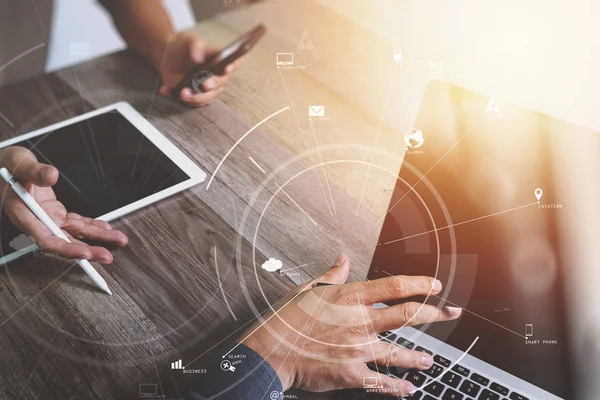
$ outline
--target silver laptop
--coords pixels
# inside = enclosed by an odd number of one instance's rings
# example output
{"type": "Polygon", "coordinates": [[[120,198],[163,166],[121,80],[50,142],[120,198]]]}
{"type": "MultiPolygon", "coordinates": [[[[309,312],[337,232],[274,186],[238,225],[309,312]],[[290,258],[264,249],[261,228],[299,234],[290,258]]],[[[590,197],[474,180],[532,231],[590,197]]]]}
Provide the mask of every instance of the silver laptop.
{"type": "Polygon", "coordinates": [[[465,311],[458,321],[404,328],[380,334],[381,339],[408,348],[433,353],[435,364],[429,371],[409,371],[398,368],[384,368],[386,373],[410,381],[421,390],[409,399],[477,400],[578,399],[571,358],[564,278],[569,266],[560,220],[561,210],[568,206],[560,192],[561,183],[554,156],[563,135],[574,135],[579,128],[544,115],[442,82],[435,82],[428,87],[414,128],[423,133],[418,149],[407,143],[407,149],[368,275],[370,280],[392,275],[434,275],[444,283],[444,290],[440,295],[419,299],[433,305],[460,305],[465,311]]]}

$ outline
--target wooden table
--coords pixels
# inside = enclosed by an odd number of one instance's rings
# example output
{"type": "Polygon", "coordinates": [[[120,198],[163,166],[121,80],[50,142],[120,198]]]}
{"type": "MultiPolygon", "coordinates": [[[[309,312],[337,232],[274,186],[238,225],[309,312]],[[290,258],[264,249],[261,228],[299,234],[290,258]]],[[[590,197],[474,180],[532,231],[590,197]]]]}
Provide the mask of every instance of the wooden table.
{"type": "MultiPolygon", "coordinates": [[[[217,45],[225,44],[260,20],[272,30],[248,58],[247,65],[234,77],[221,99],[205,109],[189,110],[157,95],[157,73],[138,56],[126,51],[0,89],[0,109],[11,123],[0,120],[0,138],[8,138],[118,101],[127,100],[211,176],[230,149],[255,125],[273,113],[286,109],[247,136],[229,153],[208,189],[206,183],[120,219],[113,224],[129,236],[130,245],[114,252],[114,265],[96,266],[114,292],[113,298],[96,293],[81,270],[65,260],[34,254],[7,265],[0,273],[0,398],[12,399],[139,398],[139,384],[155,384],[172,398],[178,396],[175,373],[169,364],[182,356],[184,365],[227,336],[235,337],[244,330],[237,330],[298,284],[325,271],[341,250],[350,254],[353,264],[350,280],[364,280],[378,236],[378,217],[387,206],[393,178],[400,164],[401,135],[359,104],[356,91],[365,85],[365,76],[347,77],[348,92],[340,95],[341,80],[328,85],[326,79],[350,74],[341,66],[325,68],[335,54],[298,50],[297,43],[304,30],[315,33],[314,39],[345,34],[365,38],[364,32],[315,3],[302,1],[303,5],[262,5],[230,13],[199,25],[196,29],[217,45]],[[276,68],[276,52],[297,52],[296,65],[306,66],[305,70],[285,70],[276,68]],[[268,273],[259,267],[268,256],[282,260],[286,274],[268,273]],[[325,105],[328,120],[308,120],[308,105],[325,105]],[[323,21],[340,20],[335,31],[328,33],[323,21]],[[297,16],[289,26],[282,18],[282,12],[297,16]]],[[[387,81],[393,74],[393,62],[380,71],[387,81]]],[[[383,108],[387,90],[381,90],[379,102],[383,108]]],[[[301,399],[320,398],[317,394],[303,394],[301,399]]],[[[190,367],[204,368],[199,358],[190,367]]]]}

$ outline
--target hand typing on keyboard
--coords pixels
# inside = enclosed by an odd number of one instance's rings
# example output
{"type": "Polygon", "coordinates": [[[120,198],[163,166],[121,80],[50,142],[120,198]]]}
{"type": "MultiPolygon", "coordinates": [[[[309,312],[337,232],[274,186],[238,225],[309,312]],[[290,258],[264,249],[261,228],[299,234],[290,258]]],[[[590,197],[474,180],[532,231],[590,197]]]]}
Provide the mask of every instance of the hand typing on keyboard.
{"type": "Polygon", "coordinates": [[[422,295],[437,294],[442,290],[442,284],[433,278],[398,276],[371,281],[344,284],[348,276],[350,264],[346,255],[340,255],[331,269],[317,279],[299,287],[278,303],[280,307],[275,315],[269,313],[261,320],[238,339],[261,355],[276,370],[285,391],[292,386],[311,391],[323,391],[347,388],[363,388],[365,376],[376,380],[376,390],[395,396],[407,396],[418,390],[412,382],[372,371],[367,367],[367,363],[374,363],[378,365],[428,371],[433,365],[433,357],[427,353],[397,346],[378,339],[378,333],[398,328],[404,325],[418,325],[430,322],[453,320],[459,317],[462,309],[447,307],[439,308],[415,302],[408,302],[383,309],[373,309],[372,304],[422,295]],[[331,286],[316,286],[317,282],[331,284],[331,286]]]}

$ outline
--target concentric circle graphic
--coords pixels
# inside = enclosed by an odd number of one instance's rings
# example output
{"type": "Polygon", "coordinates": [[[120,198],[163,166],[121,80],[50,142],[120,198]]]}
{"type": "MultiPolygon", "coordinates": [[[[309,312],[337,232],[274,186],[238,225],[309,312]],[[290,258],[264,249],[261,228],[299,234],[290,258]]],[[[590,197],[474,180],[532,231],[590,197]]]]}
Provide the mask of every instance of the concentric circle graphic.
{"type": "MultiPolygon", "coordinates": [[[[262,296],[272,311],[276,313],[276,308],[270,303],[263,287],[256,261],[257,243],[263,218],[268,214],[270,205],[286,187],[294,184],[299,177],[318,169],[337,164],[345,164],[372,168],[383,172],[401,181],[409,190],[415,194],[429,217],[431,225],[436,229],[436,223],[427,205],[417,190],[399,177],[396,171],[390,171],[376,164],[357,159],[337,159],[317,164],[312,164],[312,156],[324,154],[348,150],[360,150],[372,152],[378,156],[396,160],[397,164],[417,171],[406,161],[394,154],[375,148],[353,144],[338,144],[340,145],[321,146],[317,149],[309,150],[294,157],[266,176],[258,186],[247,206],[239,225],[236,247],[237,268],[240,280],[240,287],[249,305],[259,321],[264,321],[262,314],[257,308],[247,288],[241,266],[242,262],[251,262],[254,269],[254,276],[262,296]],[[258,220],[250,233],[246,234],[248,217],[257,205],[259,197],[266,192],[275,179],[281,179],[283,183],[273,192],[260,212],[258,220]],[[241,246],[245,239],[252,243],[252,260],[243,260],[241,246]],[[304,165],[303,169],[287,179],[283,178],[289,167],[304,165]]],[[[179,326],[175,326],[158,337],[150,337],[137,341],[120,341],[108,342],[104,340],[95,340],[67,331],[60,326],[61,321],[55,320],[33,308],[32,312],[41,320],[55,329],[56,333],[61,333],[76,340],[116,348],[152,342],[162,339],[184,327],[214,301],[218,301],[218,292],[214,291],[205,303],[200,306],[189,320],[179,326]]],[[[54,104],[31,118],[16,131],[21,132],[28,132],[47,117],[60,110],[66,109],[84,101],[88,103],[96,98],[119,98],[124,97],[112,90],[100,90],[86,93],[85,99],[77,95],[54,104]]],[[[100,360],[52,347],[52,338],[40,337],[19,323],[19,327],[25,333],[47,349],[53,352],[60,351],[61,357],[84,362],[90,365],[123,365],[123,360],[113,361],[100,360]]],[[[339,347],[363,346],[375,342],[370,342],[351,345],[321,341],[297,330],[276,314],[284,324],[304,338],[326,346],[339,347]]],[[[135,96],[145,100],[152,98],[153,102],[165,102],[170,107],[186,108],[154,94],[128,91],[127,97],[135,96]]],[[[447,226],[452,224],[450,216],[440,196],[427,179],[423,176],[422,182],[424,187],[434,194],[445,215],[447,226]]],[[[444,291],[450,291],[455,267],[455,239],[453,230],[450,229],[452,262],[450,281],[444,291]]],[[[292,350],[305,355],[313,356],[270,329],[267,325],[272,334],[292,350]]],[[[439,271],[440,257],[440,244],[438,234],[435,230],[437,255],[436,278],[439,271]]],[[[19,293],[19,287],[15,284],[9,267],[6,267],[7,275],[15,290],[19,293]]],[[[329,361],[344,363],[351,363],[351,359],[329,361]]],[[[39,144],[45,136],[33,140],[34,145],[39,144]]],[[[270,398],[279,398],[280,394],[274,391],[270,398]]],[[[420,327],[419,332],[424,332],[430,324],[420,327]]],[[[322,265],[328,265],[328,260],[317,260],[322,265]]],[[[154,359],[155,355],[149,353],[147,359],[154,359]]],[[[431,291],[421,305],[423,307],[431,291]]],[[[409,325],[409,320],[403,325],[409,325]]]]}
{"type": "MultiPolygon", "coordinates": [[[[374,342],[347,345],[319,340],[296,329],[278,315],[276,306],[270,303],[259,272],[256,256],[260,252],[261,228],[263,221],[271,210],[270,206],[286,188],[295,184],[299,178],[322,167],[324,173],[327,166],[342,165],[364,166],[387,174],[398,180],[417,196],[435,231],[437,260],[435,278],[439,274],[441,253],[440,242],[435,221],[429,207],[415,188],[399,177],[397,171],[390,171],[377,164],[358,159],[341,159],[337,157],[327,157],[330,161],[313,164],[312,157],[318,152],[320,156],[329,152],[362,149],[386,158],[396,160],[398,165],[412,169],[416,174],[420,174],[407,161],[396,155],[380,149],[356,144],[339,144],[318,147],[291,158],[265,177],[255,190],[239,222],[236,241],[236,266],[241,291],[258,321],[264,322],[264,318],[248,290],[242,264],[249,263],[253,266],[255,279],[261,294],[272,312],[289,328],[305,339],[327,346],[338,347],[363,346],[374,342]],[[242,247],[246,241],[251,243],[251,260],[244,259],[242,247]],[[302,167],[300,171],[284,179],[290,167],[302,167]],[[256,209],[259,205],[258,200],[270,193],[268,199],[260,211],[256,209]],[[259,212],[257,221],[251,221],[250,214],[259,212]],[[272,186],[276,179],[282,182],[275,190],[272,186]]],[[[178,326],[174,326],[157,337],[149,337],[135,341],[115,341],[95,340],[64,330],[61,325],[62,321],[54,319],[33,307],[29,308],[39,319],[53,328],[56,334],[61,333],[68,337],[76,340],[114,348],[124,347],[158,341],[178,332],[198,316],[219,297],[216,289],[212,294],[207,295],[206,301],[198,307],[190,318],[178,326]]],[[[76,103],[89,102],[96,98],[121,98],[135,96],[145,99],[152,98],[152,102],[166,102],[170,108],[179,107],[183,112],[187,107],[175,103],[153,93],[145,93],[128,90],[125,97],[113,91],[100,90],[86,93],[84,99],[79,95],[54,104],[31,119],[16,131],[24,133],[51,114],[76,103]]],[[[81,361],[87,364],[109,366],[129,363],[123,360],[106,361],[70,352],[65,348],[52,346],[53,338],[41,337],[17,321],[18,328],[46,349],[72,360],[81,361]]],[[[440,294],[442,306],[445,302],[445,295],[451,290],[456,268],[456,240],[453,229],[449,229],[451,262],[448,283],[444,289],[444,294],[440,294]]],[[[450,215],[442,199],[433,186],[425,177],[421,175],[424,188],[434,195],[445,217],[446,226],[452,226],[450,215]]],[[[288,348],[304,355],[315,356],[301,349],[273,330],[267,324],[267,328],[279,343],[285,343],[288,348]]],[[[19,294],[23,294],[14,280],[8,265],[6,271],[11,287],[19,294]]],[[[284,397],[282,392],[273,391],[269,395],[270,399],[278,399],[284,397]]],[[[330,260],[315,260],[315,264],[326,266],[330,265],[330,260]]],[[[28,305],[40,292],[20,307],[17,312],[28,305]]],[[[351,359],[330,361],[345,363],[355,362],[351,359]]],[[[425,324],[418,329],[422,334],[430,324],[425,324]]],[[[155,354],[148,354],[146,358],[155,362],[155,354]]],[[[61,277],[77,265],[72,265],[56,279],[61,277]]],[[[239,378],[239,382],[250,377],[250,373],[239,378]]],[[[431,289],[422,304],[421,309],[431,294],[431,289]]],[[[422,146],[422,136],[420,142],[416,147],[422,146]]],[[[413,134],[413,139],[420,139],[413,134]]],[[[403,326],[410,324],[410,319],[403,326]]],[[[105,314],[104,318],[112,318],[105,314]]],[[[222,363],[220,368],[225,369],[222,363]]],[[[43,140],[44,136],[37,140],[43,140]]]]}
{"type": "MultiPolygon", "coordinates": [[[[265,301],[273,312],[277,311],[275,307],[270,303],[263,289],[256,259],[257,247],[257,241],[262,220],[268,210],[271,203],[283,190],[287,186],[293,184],[295,179],[310,171],[329,165],[340,164],[351,164],[366,167],[370,164],[363,160],[351,159],[336,160],[309,166],[284,181],[280,176],[287,169],[296,164],[308,165],[307,160],[318,150],[311,150],[303,153],[289,160],[267,176],[259,186],[253,195],[243,216],[238,229],[237,255],[240,286],[249,304],[259,321],[265,322],[247,289],[245,278],[242,269],[242,256],[241,248],[245,236],[252,236],[252,262],[256,281],[265,301]],[[255,225],[250,228],[251,233],[243,234],[249,231],[247,224],[251,212],[258,212],[252,207],[257,204],[262,192],[268,191],[267,186],[273,183],[278,178],[285,182],[277,185],[273,194],[269,196],[267,201],[262,210],[255,225]]],[[[429,216],[431,225],[435,226],[435,222],[427,206],[418,192],[399,177],[397,171],[390,171],[376,164],[371,164],[370,167],[384,172],[399,180],[420,199],[422,206],[429,216]]],[[[446,293],[451,289],[456,265],[456,242],[453,230],[450,230],[451,254],[451,277],[448,284],[444,289],[446,293]]],[[[363,346],[372,342],[349,345],[334,343],[329,343],[317,340],[298,331],[276,313],[275,315],[288,327],[304,338],[329,346],[340,347],[363,346]]],[[[424,187],[433,193],[443,211],[448,225],[452,224],[451,219],[442,199],[428,180],[423,177],[422,182],[424,187]]],[[[339,145],[321,146],[319,150],[323,153],[330,151],[365,149],[365,147],[357,144],[339,145]]],[[[378,156],[390,158],[396,160],[399,166],[402,162],[401,158],[388,152],[377,149],[367,148],[376,152],[378,156]]],[[[292,349],[303,352],[271,329],[267,323],[268,328],[274,336],[283,341],[292,349]]],[[[439,270],[440,255],[439,238],[436,231],[437,256],[436,277],[439,270]]],[[[410,168],[413,172],[418,173],[405,159],[403,166],[410,168]]],[[[318,260],[323,265],[329,265],[330,260],[318,260]]],[[[421,332],[427,329],[429,323],[420,328],[421,332]]],[[[430,292],[421,306],[422,308],[432,292],[430,292]]],[[[336,218],[344,218],[339,214],[336,218]]],[[[442,306],[445,302],[442,296],[442,306]]],[[[346,360],[343,362],[352,362],[352,360],[346,360]]],[[[405,325],[410,324],[409,320],[405,325]]]]}

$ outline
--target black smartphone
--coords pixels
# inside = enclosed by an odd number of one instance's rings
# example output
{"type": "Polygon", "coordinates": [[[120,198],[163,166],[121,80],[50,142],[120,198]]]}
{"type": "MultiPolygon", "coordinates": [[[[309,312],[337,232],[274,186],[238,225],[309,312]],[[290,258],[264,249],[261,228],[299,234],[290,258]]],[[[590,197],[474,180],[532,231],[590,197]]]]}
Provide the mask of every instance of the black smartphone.
{"type": "Polygon", "coordinates": [[[225,68],[230,64],[250,51],[266,32],[266,27],[262,24],[255,27],[250,31],[240,37],[224,48],[215,56],[208,60],[205,64],[195,67],[177,86],[174,90],[174,94],[179,98],[180,92],[185,88],[189,88],[196,92],[202,92],[202,83],[214,75],[220,75],[224,74],[225,68]]]}

